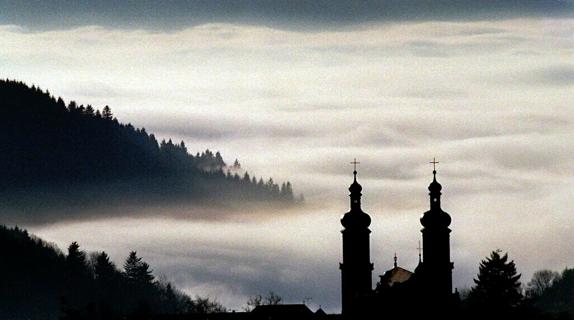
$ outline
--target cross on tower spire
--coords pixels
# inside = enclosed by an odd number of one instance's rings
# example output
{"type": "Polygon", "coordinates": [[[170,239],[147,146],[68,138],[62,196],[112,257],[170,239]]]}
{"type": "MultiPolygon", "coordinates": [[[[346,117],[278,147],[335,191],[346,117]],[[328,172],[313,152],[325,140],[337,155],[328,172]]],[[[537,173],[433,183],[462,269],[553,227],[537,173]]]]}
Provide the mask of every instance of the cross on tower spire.
{"type": "Polygon", "coordinates": [[[353,164],[354,168],[353,175],[354,173],[355,180],[356,182],[357,168],[357,164],[360,164],[360,161],[359,163],[355,157],[354,160],[349,164],[353,164]]]}
{"type": "Polygon", "coordinates": [[[428,163],[433,164],[433,172],[436,172],[436,164],[440,163],[437,161],[436,162],[436,158],[433,158],[433,161],[432,161],[428,163]]]}
{"type": "Polygon", "coordinates": [[[356,158],[353,159],[355,160],[349,163],[354,165],[354,170],[356,173],[357,165],[358,164],[360,164],[360,162],[358,162],[356,158]]]}

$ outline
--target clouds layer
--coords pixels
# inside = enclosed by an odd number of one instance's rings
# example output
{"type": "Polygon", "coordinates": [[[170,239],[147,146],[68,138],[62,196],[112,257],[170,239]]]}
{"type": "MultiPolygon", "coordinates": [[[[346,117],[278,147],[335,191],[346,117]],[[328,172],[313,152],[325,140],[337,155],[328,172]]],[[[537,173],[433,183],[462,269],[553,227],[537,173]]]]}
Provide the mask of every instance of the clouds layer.
{"type": "Polygon", "coordinates": [[[438,1],[416,0],[379,0],[357,1],[338,0],[268,1],[225,0],[215,1],[197,0],[193,1],[179,0],[160,2],[151,0],[135,1],[91,1],[87,0],[75,1],[23,1],[1,0],[0,5],[0,23],[20,25],[37,30],[54,29],[93,25],[100,25],[112,27],[159,29],[181,29],[192,26],[211,23],[234,23],[271,26],[290,29],[305,30],[337,29],[366,23],[379,22],[447,20],[494,20],[518,17],[572,17],[574,5],[571,0],[456,0],[438,1]]]}
{"type": "Polygon", "coordinates": [[[480,259],[496,248],[508,249],[526,278],[536,269],[573,266],[571,244],[574,155],[572,88],[574,22],[570,19],[523,18],[485,22],[408,22],[366,25],[354,30],[307,33],[256,26],[209,24],[167,33],[92,27],[35,33],[11,26],[1,27],[0,76],[19,79],[39,85],[62,97],[98,107],[108,104],[122,121],[135,123],[160,136],[185,140],[189,150],[220,149],[223,154],[237,156],[249,172],[293,182],[296,190],[305,193],[308,205],[303,212],[277,217],[276,211],[247,220],[242,214],[236,220],[172,222],[160,227],[157,221],[142,222],[139,229],[113,223],[105,237],[91,236],[90,227],[106,229],[107,225],[37,227],[39,234],[64,245],[76,239],[90,248],[110,250],[122,238],[123,244],[113,256],[121,257],[131,248],[141,250],[153,265],[193,293],[207,292],[234,306],[240,306],[248,295],[272,289],[298,303],[308,291],[315,301],[334,310],[338,309],[338,263],[340,251],[339,216],[348,209],[347,187],[351,181],[351,159],[360,160],[359,179],[363,186],[365,210],[373,216],[373,256],[378,274],[391,265],[393,252],[398,251],[401,263],[409,269],[416,265],[416,244],[420,235],[418,218],[428,207],[427,187],[432,175],[428,162],[435,156],[439,159],[439,178],[444,187],[443,206],[453,217],[452,245],[456,287],[469,286],[480,259]],[[311,282],[313,272],[324,274],[317,284],[311,282]],[[328,288],[316,294],[316,287],[328,288]]]}

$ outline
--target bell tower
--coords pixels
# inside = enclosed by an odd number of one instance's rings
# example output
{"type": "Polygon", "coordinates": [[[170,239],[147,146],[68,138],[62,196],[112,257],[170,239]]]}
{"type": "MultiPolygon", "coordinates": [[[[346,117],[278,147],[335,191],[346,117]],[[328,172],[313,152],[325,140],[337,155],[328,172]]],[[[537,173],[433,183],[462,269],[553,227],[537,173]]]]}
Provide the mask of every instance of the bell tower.
{"type": "Polygon", "coordinates": [[[453,264],[450,260],[450,231],[451,218],[449,214],[442,210],[441,205],[441,195],[442,185],[436,181],[436,167],[437,161],[433,159],[433,180],[428,187],[430,199],[430,210],[424,213],[420,219],[423,229],[421,230],[423,239],[423,263],[425,278],[425,290],[429,298],[432,297],[437,303],[450,301],[449,300],[452,295],[452,274],[453,264]]]}
{"type": "Polygon", "coordinates": [[[370,216],[361,210],[361,195],[362,187],[357,181],[357,176],[356,165],[359,163],[356,160],[351,163],[354,165],[354,180],[349,188],[350,194],[350,211],[344,214],[341,220],[344,229],[342,230],[343,246],[343,260],[340,264],[342,283],[342,316],[347,317],[359,314],[361,302],[372,292],[372,275],[373,265],[370,260],[370,231],[369,226],[371,222],[370,216]]]}

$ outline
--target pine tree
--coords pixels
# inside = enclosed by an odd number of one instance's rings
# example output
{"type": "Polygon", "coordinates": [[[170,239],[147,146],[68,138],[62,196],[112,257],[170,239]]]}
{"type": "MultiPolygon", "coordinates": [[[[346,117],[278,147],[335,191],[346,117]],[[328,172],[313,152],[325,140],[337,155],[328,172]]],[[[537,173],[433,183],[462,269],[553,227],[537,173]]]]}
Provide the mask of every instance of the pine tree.
{"type": "Polygon", "coordinates": [[[94,274],[96,279],[99,280],[105,281],[109,280],[113,278],[116,272],[115,265],[109,260],[109,256],[103,251],[96,256],[94,263],[94,274]]]}
{"type": "Polygon", "coordinates": [[[85,114],[90,116],[94,116],[94,112],[95,112],[93,107],[90,105],[88,105],[85,110],[85,114]]]}
{"type": "Polygon", "coordinates": [[[71,276],[77,276],[81,275],[86,272],[86,256],[85,252],[81,251],[78,243],[73,241],[68,248],[68,254],[66,258],[66,263],[71,276]]]}
{"type": "Polygon", "coordinates": [[[113,115],[110,107],[106,105],[103,109],[102,112],[102,118],[106,120],[111,120],[113,119],[113,115]]]}
{"type": "Polygon", "coordinates": [[[74,101],[70,101],[70,103],[68,105],[68,109],[71,113],[72,112],[76,111],[78,107],[77,106],[76,102],[74,101]]]}
{"type": "Polygon", "coordinates": [[[179,147],[182,151],[183,153],[187,154],[188,151],[186,146],[183,140],[180,143],[179,147]]]}
{"type": "Polygon", "coordinates": [[[517,273],[516,267],[514,261],[508,261],[508,254],[501,255],[501,250],[495,250],[487,258],[480,263],[477,279],[474,279],[475,285],[471,290],[468,297],[468,302],[471,307],[484,311],[492,311],[507,312],[518,306],[522,300],[521,287],[520,279],[521,275],[517,273]]]}
{"type": "Polygon", "coordinates": [[[132,251],[129,255],[124,264],[124,272],[127,278],[132,281],[136,283],[145,284],[150,284],[154,278],[152,274],[152,270],[149,269],[149,265],[143,261],[141,257],[138,257],[136,251],[132,251]]]}
{"type": "Polygon", "coordinates": [[[285,182],[281,184],[280,194],[282,198],[282,199],[291,201],[294,200],[293,192],[292,190],[292,186],[290,182],[285,182]]]}

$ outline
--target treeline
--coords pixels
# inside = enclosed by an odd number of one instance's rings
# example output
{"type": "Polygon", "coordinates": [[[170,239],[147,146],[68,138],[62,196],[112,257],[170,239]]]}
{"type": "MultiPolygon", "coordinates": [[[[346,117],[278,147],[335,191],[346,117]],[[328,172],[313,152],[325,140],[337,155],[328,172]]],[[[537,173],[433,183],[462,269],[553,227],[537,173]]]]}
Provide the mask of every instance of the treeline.
{"type": "MultiPolygon", "coordinates": [[[[247,173],[241,178],[235,174],[240,172],[241,166],[237,160],[229,167],[220,153],[207,150],[193,155],[183,141],[175,144],[172,140],[160,141],[144,129],[121,123],[114,116],[110,107],[106,106],[99,110],[90,105],[79,105],[73,101],[66,104],[62,98],[55,98],[47,91],[15,81],[0,80],[0,164],[0,191],[27,195],[32,190],[40,190],[40,196],[48,190],[51,194],[38,202],[49,205],[62,200],[73,203],[100,202],[104,193],[106,202],[133,200],[136,204],[145,201],[197,201],[209,203],[274,201],[288,204],[296,202],[290,182],[277,183],[270,179],[250,177],[247,173]],[[91,196],[75,199],[73,195],[80,196],[89,192],[91,196]],[[232,174],[225,174],[228,169],[232,174]]],[[[3,202],[21,204],[27,202],[17,199],[3,202]]]]}
{"type": "Polygon", "coordinates": [[[130,253],[119,270],[105,252],[86,254],[76,242],[72,243],[65,254],[52,245],[32,236],[25,230],[0,226],[0,273],[3,277],[0,281],[0,319],[120,319],[126,316],[138,316],[160,314],[189,314],[222,312],[226,309],[215,301],[205,298],[191,298],[174,287],[171,283],[157,280],[148,264],[135,251],[130,253]]]}
{"type": "Polygon", "coordinates": [[[531,280],[525,285],[520,282],[521,275],[517,271],[514,261],[510,260],[507,254],[496,250],[480,263],[478,276],[474,279],[474,285],[471,289],[461,292],[461,314],[468,319],[482,319],[486,318],[495,319],[507,318],[512,319],[574,319],[574,269],[566,269],[560,273],[548,270],[543,270],[535,272],[531,280]]]}

